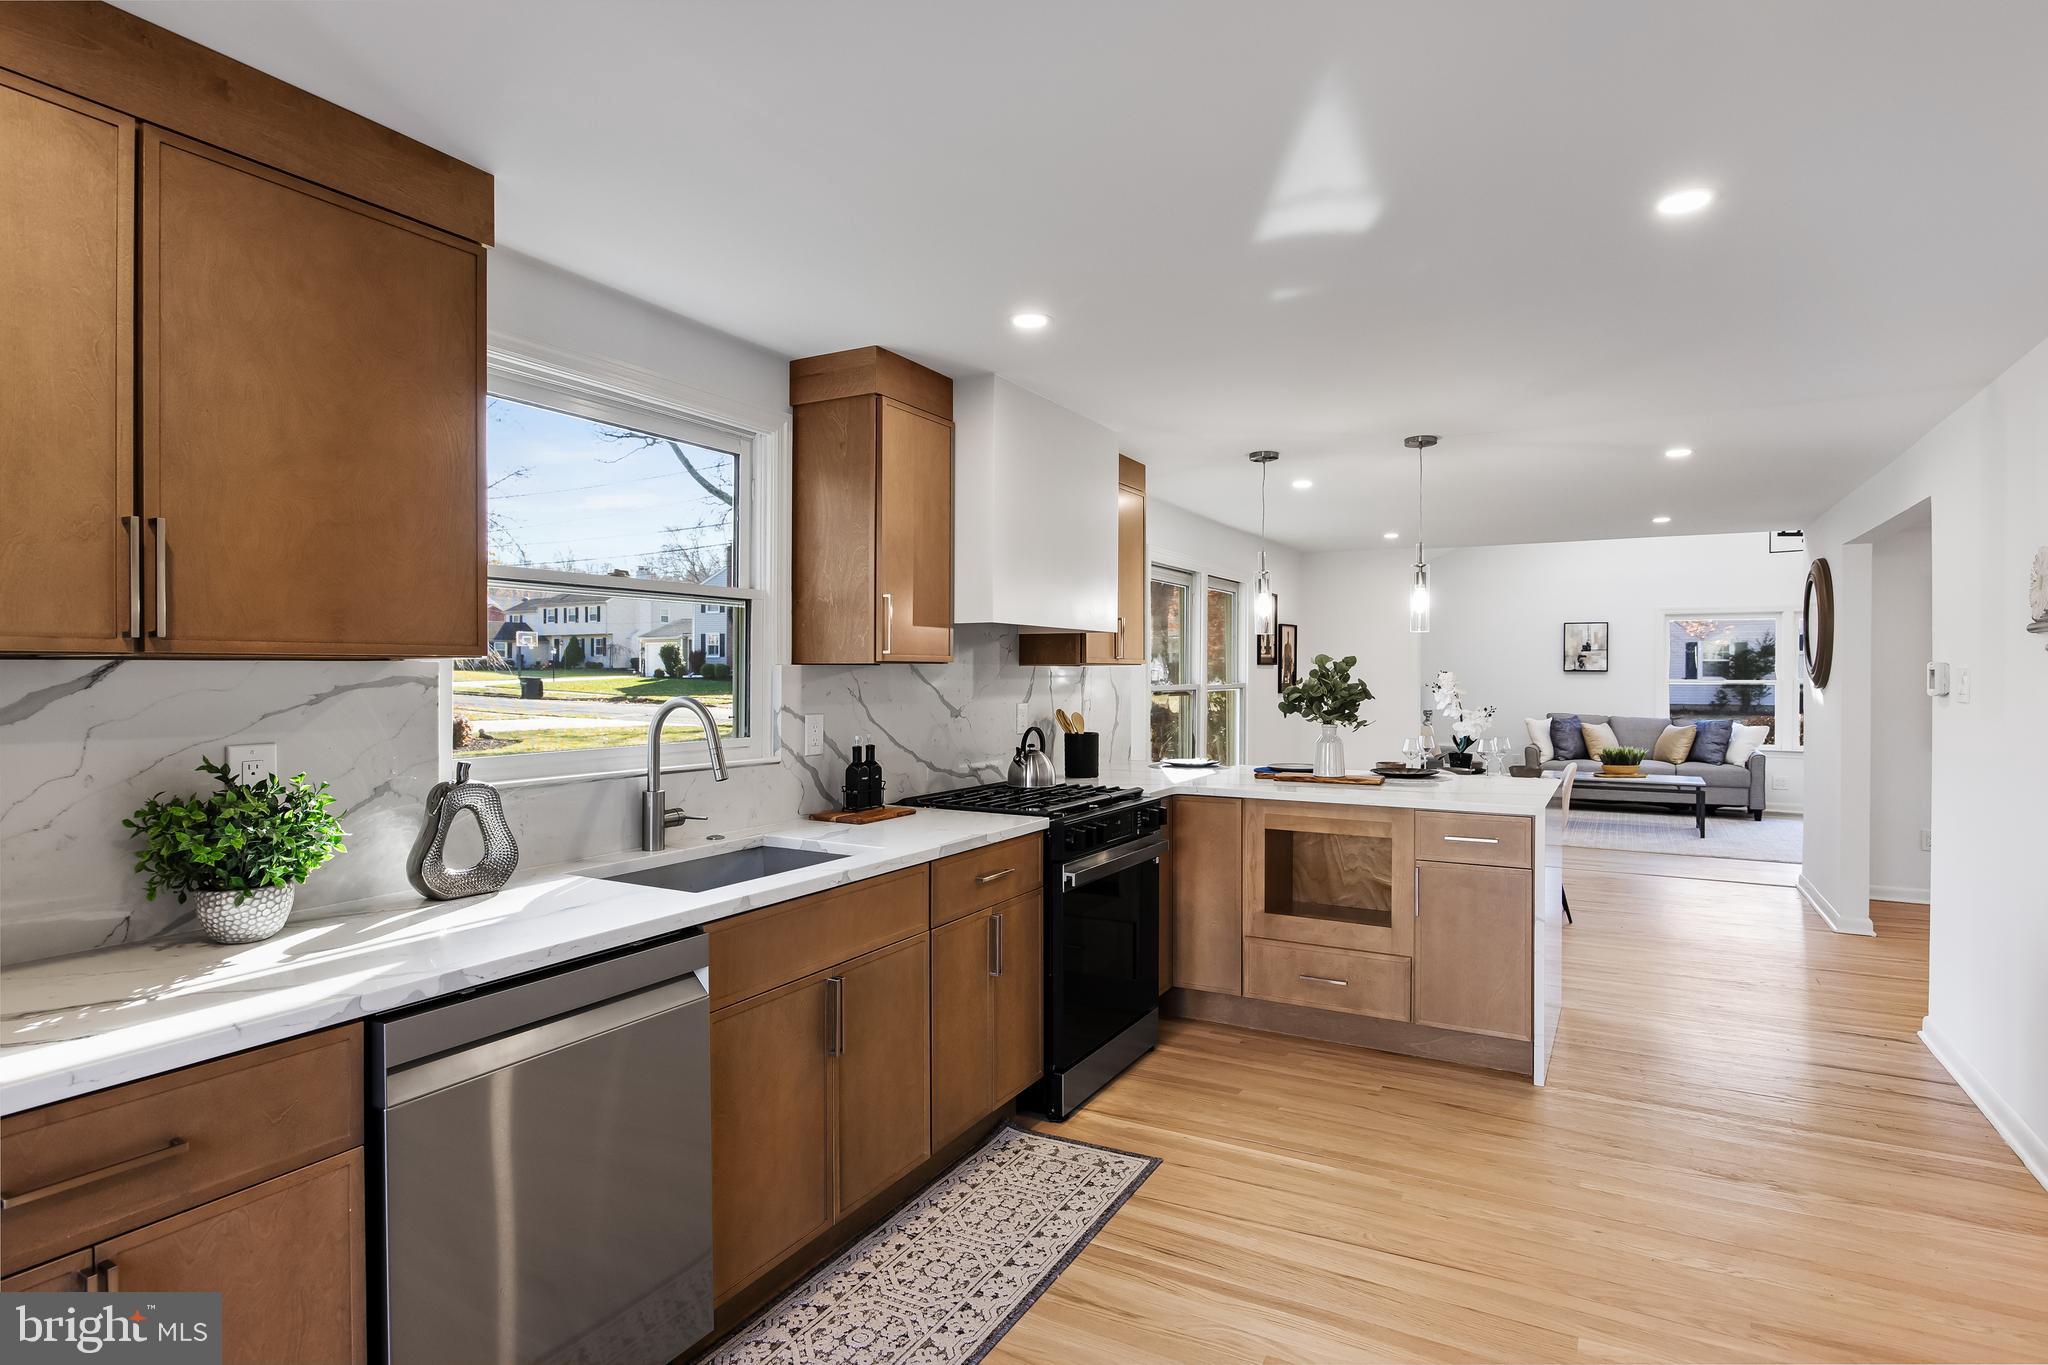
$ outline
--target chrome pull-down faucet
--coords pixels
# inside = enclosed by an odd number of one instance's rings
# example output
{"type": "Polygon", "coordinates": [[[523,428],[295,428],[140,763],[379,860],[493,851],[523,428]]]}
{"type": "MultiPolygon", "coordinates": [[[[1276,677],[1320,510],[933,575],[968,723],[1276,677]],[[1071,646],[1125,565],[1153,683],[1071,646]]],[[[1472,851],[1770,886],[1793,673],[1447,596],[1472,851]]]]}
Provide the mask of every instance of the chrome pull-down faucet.
{"type": "Polygon", "coordinates": [[[708,744],[711,770],[715,781],[724,782],[728,776],[717,725],[709,710],[694,697],[683,696],[673,698],[661,705],[651,720],[649,729],[646,786],[642,799],[642,823],[643,849],[650,852],[664,849],[666,829],[682,825],[686,820],[707,818],[686,816],[681,808],[667,808],[661,782],[661,735],[666,720],[676,710],[686,708],[694,711],[700,720],[708,744]]]}

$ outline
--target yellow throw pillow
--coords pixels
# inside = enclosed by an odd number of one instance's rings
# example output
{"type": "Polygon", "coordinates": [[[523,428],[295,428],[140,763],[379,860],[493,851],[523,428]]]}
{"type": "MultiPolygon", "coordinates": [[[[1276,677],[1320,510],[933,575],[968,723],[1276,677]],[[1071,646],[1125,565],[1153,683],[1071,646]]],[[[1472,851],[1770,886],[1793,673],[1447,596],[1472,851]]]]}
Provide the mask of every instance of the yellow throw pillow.
{"type": "Polygon", "coordinates": [[[1581,727],[1583,740],[1588,756],[1592,759],[1598,761],[1603,749],[1618,747],[1619,743],[1611,726],[1603,723],[1582,722],[1581,727]]]}
{"type": "Polygon", "coordinates": [[[1674,767],[1686,761],[1691,751],[1697,731],[1695,724],[1682,727],[1667,726],[1656,741],[1651,755],[1654,759],[1672,764],[1674,767]]]}

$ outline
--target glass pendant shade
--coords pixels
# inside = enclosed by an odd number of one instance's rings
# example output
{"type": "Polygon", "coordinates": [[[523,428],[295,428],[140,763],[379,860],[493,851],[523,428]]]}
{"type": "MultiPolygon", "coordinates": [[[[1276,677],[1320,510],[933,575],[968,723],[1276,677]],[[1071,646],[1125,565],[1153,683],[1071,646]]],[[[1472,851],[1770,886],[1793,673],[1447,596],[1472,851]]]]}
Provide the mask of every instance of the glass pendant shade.
{"type": "Polygon", "coordinates": [[[1274,634],[1275,601],[1269,573],[1262,567],[1256,582],[1254,601],[1254,614],[1255,634],[1260,635],[1274,634]]]}
{"type": "Polygon", "coordinates": [[[1409,626],[1411,633],[1430,633],[1431,598],[1429,580],[1429,570],[1426,563],[1418,562],[1414,570],[1414,578],[1409,601],[1409,626]]]}

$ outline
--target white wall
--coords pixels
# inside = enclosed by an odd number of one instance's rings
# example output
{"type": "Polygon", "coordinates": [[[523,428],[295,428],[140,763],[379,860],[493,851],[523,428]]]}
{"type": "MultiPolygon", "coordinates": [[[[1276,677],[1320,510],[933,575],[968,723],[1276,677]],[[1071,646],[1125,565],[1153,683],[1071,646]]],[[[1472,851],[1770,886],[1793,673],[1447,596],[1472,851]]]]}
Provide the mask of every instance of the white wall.
{"type": "Polygon", "coordinates": [[[1925,500],[1932,502],[1932,657],[1970,671],[1971,700],[1953,694],[1932,704],[1933,756],[1929,1011],[1922,1036],[2045,1184],[2048,1173],[2048,883],[2041,852],[2048,806],[2048,641],[2026,632],[2028,566],[2048,531],[2048,346],[2038,347],[1808,528],[1808,549],[1832,565],[1838,608],[1833,677],[1823,700],[1809,701],[1805,864],[1801,887],[1822,913],[1847,928],[1867,925],[1870,872],[1872,549],[1855,541],[1925,500]]]}
{"type": "MultiPolygon", "coordinates": [[[[1346,766],[1362,770],[1378,759],[1399,759],[1401,739],[1419,731],[1421,710],[1420,651],[1424,637],[1409,632],[1408,599],[1412,581],[1412,549],[1387,548],[1361,551],[1315,553],[1303,557],[1301,582],[1283,602],[1283,616],[1298,616],[1301,669],[1305,673],[1316,654],[1359,657],[1353,675],[1366,681],[1375,696],[1360,712],[1374,723],[1346,741],[1346,766]]],[[[1312,758],[1315,730],[1304,723],[1288,720],[1287,738],[1301,751],[1283,756],[1305,760],[1312,758]]]]}
{"type": "Polygon", "coordinates": [[[1871,787],[1871,894],[1878,899],[1926,902],[1929,893],[1930,855],[1921,849],[1921,831],[1931,829],[1933,705],[1925,692],[1924,666],[1932,656],[1931,527],[1918,517],[1912,526],[1873,540],[1872,549],[1871,741],[1875,779],[1871,787]]]}
{"type": "MultiPolygon", "coordinates": [[[[1431,678],[1442,668],[1456,672],[1471,703],[1499,706],[1498,728],[1512,739],[1525,740],[1522,720],[1552,711],[1653,716],[1666,713],[1666,614],[1792,612],[1798,605],[1806,567],[1801,555],[1768,553],[1766,534],[1759,533],[1683,536],[1445,549],[1432,553],[1432,631],[1420,639],[1420,677],[1431,678]],[[1563,624],[1569,621],[1607,621],[1611,630],[1608,673],[1566,673],[1561,666],[1563,624]]],[[[1796,642],[1792,631],[1780,625],[1781,671],[1789,676],[1796,642]]],[[[1782,687],[1781,714],[1791,703],[1791,689],[1782,687]]]]}

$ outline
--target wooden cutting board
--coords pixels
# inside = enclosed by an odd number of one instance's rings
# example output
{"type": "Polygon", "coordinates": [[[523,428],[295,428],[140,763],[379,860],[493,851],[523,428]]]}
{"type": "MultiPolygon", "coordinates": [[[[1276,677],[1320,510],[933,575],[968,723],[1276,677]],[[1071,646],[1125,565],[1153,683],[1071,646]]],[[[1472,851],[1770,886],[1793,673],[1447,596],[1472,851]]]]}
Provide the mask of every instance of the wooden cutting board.
{"type": "Polygon", "coordinates": [[[813,813],[807,818],[821,822],[860,825],[916,814],[915,808],[886,805],[857,811],[838,810],[813,813]]]}
{"type": "Polygon", "coordinates": [[[1372,786],[1383,785],[1386,780],[1376,775],[1348,775],[1330,777],[1299,773],[1268,773],[1263,772],[1255,774],[1259,779],[1290,783],[1299,783],[1372,786]]]}

